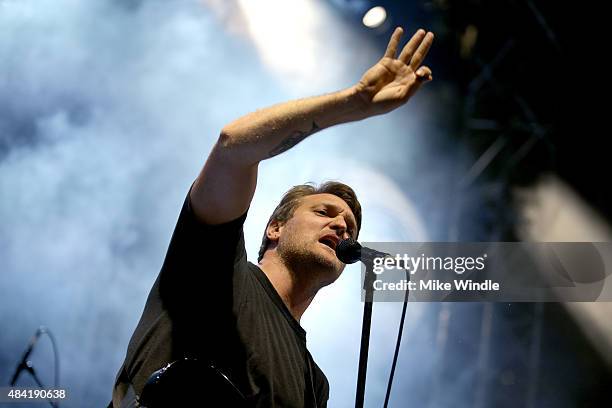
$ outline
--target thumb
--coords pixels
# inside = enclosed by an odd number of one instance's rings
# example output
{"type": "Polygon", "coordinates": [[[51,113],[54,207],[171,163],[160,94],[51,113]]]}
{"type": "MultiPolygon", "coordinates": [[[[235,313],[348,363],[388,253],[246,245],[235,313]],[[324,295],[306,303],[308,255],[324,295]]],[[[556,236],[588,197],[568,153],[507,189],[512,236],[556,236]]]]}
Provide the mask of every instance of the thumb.
{"type": "Polygon", "coordinates": [[[415,73],[418,80],[423,81],[430,81],[433,79],[432,74],[432,72],[430,68],[426,66],[422,66],[415,73]]]}

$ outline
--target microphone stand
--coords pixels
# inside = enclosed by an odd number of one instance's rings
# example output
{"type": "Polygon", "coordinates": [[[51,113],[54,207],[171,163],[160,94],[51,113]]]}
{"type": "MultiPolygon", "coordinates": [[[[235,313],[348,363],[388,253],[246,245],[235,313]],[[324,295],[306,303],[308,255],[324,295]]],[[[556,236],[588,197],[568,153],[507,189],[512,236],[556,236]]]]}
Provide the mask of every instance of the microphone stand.
{"type": "MultiPolygon", "coordinates": [[[[32,377],[36,383],[41,389],[45,389],[45,387],[42,383],[37,375],[31,362],[29,360],[26,364],[25,370],[30,373],[32,377]]],[[[49,399],[47,399],[47,400],[52,407],[57,408],[59,405],[53,401],[49,399]]]]}
{"type": "MultiPolygon", "coordinates": [[[[19,364],[17,366],[10,383],[10,387],[13,387],[16,383],[22,371],[28,372],[32,377],[41,390],[45,388],[35,371],[32,362],[28,359],[33,350],[39,338],[42,334],[46,334],[50,337],[54,349],[54,353],[56,361],[56,370],[55,387],[59,386],[58,385],[57,356],[56,344],[53,336],[49,330],[45,326],[40,326],[30,341],[28,347],[24,353],[19,364]]],[[[59,407],[59,404],[50,399],[47,399],[51,406],[55,408],[59,407]]]]}
{"type": "MultiPolygon", "coordinates": [[[[19,368],[19,372],[21,371],[25,371],[29,373],[32,377],[40,389],[45,389],[45,387],[39,378],[34,369],[32,362],[28,360],[27,362],[22,362],[19,368]]],[[[59,405],[55,402],[49,399],[46,400],[48,401],[51,406],[55,408],[59,407],[59,405]]],[[[14,383],[10,385],[13,387],[14,383]]]]}
{"type": "Polygon", "coordinates": [[[373,303],[373,294],[374,290],[373,285],[376,276],[373,271],[373,261],[369,259],[364,262],[365,268],[364,287],[365,293],[361,340],[359,366],[355,407],[358,408],[363,408],[364,402],[367,366],[368,355],[373,303]]]}

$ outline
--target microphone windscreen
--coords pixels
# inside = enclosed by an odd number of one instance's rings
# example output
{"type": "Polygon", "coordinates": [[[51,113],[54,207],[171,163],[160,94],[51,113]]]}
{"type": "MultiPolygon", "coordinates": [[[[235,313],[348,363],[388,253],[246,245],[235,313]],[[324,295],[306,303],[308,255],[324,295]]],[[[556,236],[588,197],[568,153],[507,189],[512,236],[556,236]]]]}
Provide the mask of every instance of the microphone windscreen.
{"type": "Polygon", "coordinates": [[[346,264],[351,264],[356,262],[360,260],[361,252],[361,246],[355,239],[349,238],[344,240],[340,241],[336,247],[336,254],[339,260],[346,264]]]}

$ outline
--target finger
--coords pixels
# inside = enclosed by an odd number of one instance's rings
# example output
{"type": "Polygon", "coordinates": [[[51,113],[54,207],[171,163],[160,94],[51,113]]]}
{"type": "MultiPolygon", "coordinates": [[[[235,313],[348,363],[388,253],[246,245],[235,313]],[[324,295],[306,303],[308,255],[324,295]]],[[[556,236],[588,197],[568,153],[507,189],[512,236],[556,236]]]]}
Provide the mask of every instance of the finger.
{"type": "Polygon", "coordinates": [[[428,82],[433,80],[433,76],[431,75],[427,75],[429,76],[419,77],[417,75],[417,82],[419,83],[423,83],[428,82]]]}
{"type": "Polygon", "coordinates": [[[426,66],[421,66],[416,72],[416,74],[417,78],[422,79],[426,79],[432,76],[432,72],[430,68],[426,66]]]}
{"type": "Polygon", "coordinates": [[[407,64],[410,60],[413,54],[419,45],[423,40],[426,34],[425,30],[419,29],[412,37],[404,47],[398,59],[407,64]]]}
{"type": "Polygon", "coordinates": [[[409,64],[411,68],[416,69],[420,66],[428,52],[431,46],[434,36],[432,32],[428,32],[423,39],[418,48],[415,52],[411,59],[409,64]]]}
{"type": "Polygon", "coordinates": [[[392,34],[392,35],[389,41],[384,57],[395,58],[395,56],[400,39],[403,33],[403,29],[401,27],[397,27],[392,34]]]}

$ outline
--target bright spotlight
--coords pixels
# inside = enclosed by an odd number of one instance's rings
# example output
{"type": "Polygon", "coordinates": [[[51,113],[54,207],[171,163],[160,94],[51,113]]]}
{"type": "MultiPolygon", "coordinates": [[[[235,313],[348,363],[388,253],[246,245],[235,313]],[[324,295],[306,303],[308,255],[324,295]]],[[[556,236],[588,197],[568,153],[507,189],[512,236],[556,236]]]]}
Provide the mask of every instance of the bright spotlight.
{"type": "Polygon", "coordinates": [[[380,6],[376,6],[367,11],[363,17],[362,21],[365,26],[370,28],[374,28],[378,27],[384,23],[386,19],[387,15],[386,10],[380,6]]]}

